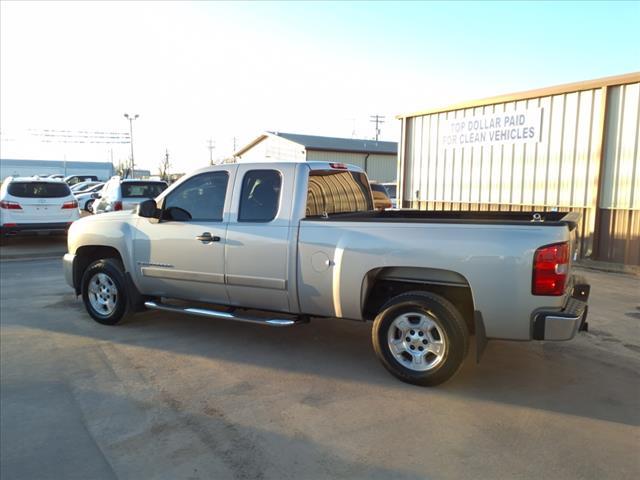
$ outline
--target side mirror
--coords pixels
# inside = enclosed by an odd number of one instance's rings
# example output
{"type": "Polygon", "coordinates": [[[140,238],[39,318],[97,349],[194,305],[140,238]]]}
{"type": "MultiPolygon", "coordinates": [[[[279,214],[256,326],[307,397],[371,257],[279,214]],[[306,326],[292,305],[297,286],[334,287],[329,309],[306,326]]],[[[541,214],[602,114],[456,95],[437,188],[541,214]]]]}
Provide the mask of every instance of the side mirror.
{"type": "Polygon", "coordinates": [[[140,217],[147,218],[159,218],[159,210],[154,199],[149,199],[140,203],[137,208],[137,213],[140,217]]]}

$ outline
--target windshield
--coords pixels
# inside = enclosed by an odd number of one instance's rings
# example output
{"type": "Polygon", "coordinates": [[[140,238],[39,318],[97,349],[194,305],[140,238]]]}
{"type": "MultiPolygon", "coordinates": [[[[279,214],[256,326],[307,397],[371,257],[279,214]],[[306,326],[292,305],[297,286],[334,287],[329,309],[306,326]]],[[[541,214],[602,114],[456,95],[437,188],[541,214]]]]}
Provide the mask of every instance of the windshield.
{"type": "Polygon", "coordinates": [[[23,198],[57,198],[69,196],[70,194],[69,186],[61,182],[11,182],[8,187],[8,193],[13,196],[23,198]]]}
{"type": "Polygon", "coordinates": [[[123,198],[154,198],[157,196],[167,188],[167,184],[163,182],[125,182],[121,184],[122,194],[123,198]]]}
{"type": "Polygon", "coordinates": [[[388,185],[384,185],[385,190],[386,188],[387,193],[390,198],[395,198],[396,196],[396,185],[394,184],[390,184],[388,185]]]}

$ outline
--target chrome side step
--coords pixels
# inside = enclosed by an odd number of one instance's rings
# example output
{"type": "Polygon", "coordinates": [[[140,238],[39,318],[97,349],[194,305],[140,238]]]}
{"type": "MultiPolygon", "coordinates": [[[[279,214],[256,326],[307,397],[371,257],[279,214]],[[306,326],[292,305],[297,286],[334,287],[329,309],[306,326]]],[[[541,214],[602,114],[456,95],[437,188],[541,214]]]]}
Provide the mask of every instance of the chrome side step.
{"type": "Polygon", "coordinates": [[[248,315],[240,316],[233,313],[219,311],[201,308],[189,307],[182,307],[164,304],[152,301],[146,301],[144,304],[146,308],[150,309],[166,311],[206,317],[211,318],[223,319],[278,327],[292,326],[300,322],[293,319],[267,318],[262,318],[248,315]]]}

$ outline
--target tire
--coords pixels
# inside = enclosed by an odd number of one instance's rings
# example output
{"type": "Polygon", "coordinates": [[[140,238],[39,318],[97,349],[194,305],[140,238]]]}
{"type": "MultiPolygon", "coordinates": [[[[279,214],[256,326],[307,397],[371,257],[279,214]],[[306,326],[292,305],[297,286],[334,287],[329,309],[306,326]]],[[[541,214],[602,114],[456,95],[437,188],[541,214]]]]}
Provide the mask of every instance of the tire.
{"type": "Polygon", "coordinates": [[[460,368],[468,352],[469,346],[469,332],[463,317],[449,301],[439,295],[428,292],[417,291],[401,294],[391,299],[384,305],[375,319],[372,331],[372,341],[376,355],[389,372],[404,382],[422,386],[433,386],[443,383],[455,375],[460,368]]]}
{"type": "Polygon", "coordinates": [[[128,298],[124,274],[124,268],[121,262],[115,259],[102,259],[91,263],[84,272],[81,283],[83,302],[88,313],[97,322],[104,325],[115,325],[128,315],[128,298]]]}
{"type": "Polygon", "coordinates": [[[93,212],[90,209],[93,204],[95,200],[93,199],[89,199],[91,200],[87,200],[86,204],[85,202],[84,210],[91,213],[93,212]]]}

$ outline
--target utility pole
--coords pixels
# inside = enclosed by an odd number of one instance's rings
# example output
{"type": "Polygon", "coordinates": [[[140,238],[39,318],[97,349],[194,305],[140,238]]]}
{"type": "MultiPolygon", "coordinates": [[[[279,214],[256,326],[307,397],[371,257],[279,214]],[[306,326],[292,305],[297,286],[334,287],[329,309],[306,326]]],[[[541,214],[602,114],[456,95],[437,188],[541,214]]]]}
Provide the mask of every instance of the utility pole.
{"type": "Polygon", "coordinates": [[[164,159],[160,165],[160,175],[161,179],[168,182],[169,180],[169,167],[170,169],[169,155],[168,148],[165,149],[165,154],[164,159]]]}
{"type": "Polygon", "coordinates": [[[208,142],[208,147],[210,155],[210,159],[209,161],[210,165],[214,165],[213,156],[213,151],[215,148],[215,142],[213,142],[211,138],[210,138],[208,142]]]}
{"type": "Polygon", "coordinates": [[[139,116],[138,114],[134,114],[128,115],[130,114],[126,113],[125,112],[124,117],[129,120],[130,126],[130,135],[131,157],[131,178],[134,178],[135,167],[134,160],[133,139],[132,126],[133,120],[137,119],[139,116]]]}
{"type": "Polygon", "coordinates": [[[370,118],[370,122],[375,123],[375,141],[377,142],[379,138],[380,132],[379,124],[380,125],[385,122],[384,121],[385,117],[380,115],[371,115],[370,118]]]}

